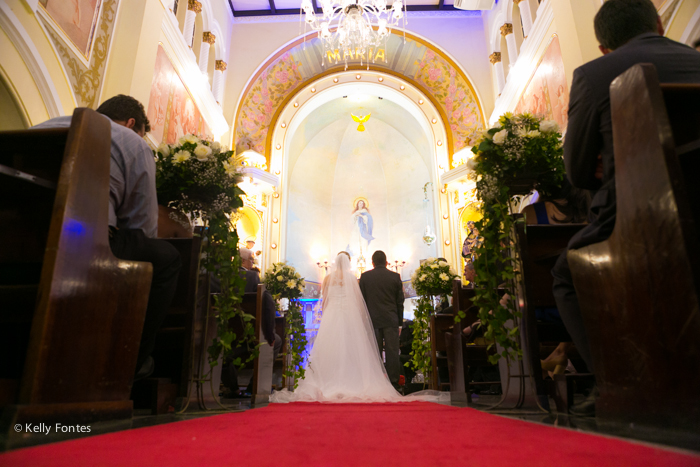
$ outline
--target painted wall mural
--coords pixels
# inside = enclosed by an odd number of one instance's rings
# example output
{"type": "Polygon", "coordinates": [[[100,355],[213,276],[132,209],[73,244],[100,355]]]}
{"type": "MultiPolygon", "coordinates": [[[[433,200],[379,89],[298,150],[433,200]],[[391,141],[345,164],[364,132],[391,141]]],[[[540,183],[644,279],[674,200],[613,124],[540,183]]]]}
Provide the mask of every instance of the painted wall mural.
{"type": "Polygon", "coordinates": [[[78,106],[83,107],[95,108],[99,105],[98,98],[101,88],[112,34],[119,0],[73,0],[69,2],[64,0],[42,0],[42,4],[46,7],[50,20],[41,14],[40,17],[66,71],[78,106]],[[78,56],[71,47],[67,44],[61,31],[66,34],[69,38],[81,51],[85,50],[82,56],[78,56]],[[70,22],[74,20],[78,22],[74,29],[70,27],[65,28],[58,22],[57,18],[70,22]],[[89,38],[84,42],[84,35],[90,29],[89,38]],[[94,43],[90,52],[90,41],[94,35],[94,43]],[[91,18],[91,27],[87,27],[87,18],[91,18]],[[68,8],[73,4],[73,9],[68,8]]]}
{"type": "Polygon", "coordinates": [[[87,59],[94,36],[98,20],[98,16],[101,0],[40,0],[40,2],[50,16],[87,59]]]}
{"type": "MultiPolygon", "coordinates": [[[[453,150],[456,151],[474,142],[484,127],[484,116],[473,87],[462,71],[442,52],[407,34],[405,42],[403,36],[393,35],[387,40],[386,50],[387,64],[380,60],[370,65],[370,69],[382,71],[389,70],[400,74],[417,85],[427,96],[432,96],[447,118],[448,134],[452,135],[453,150]]],[[[277,57],[271,59],[250,84],[240,105],[235,124],[235,146],[239,151],[249,149],[265,155],[269,126],[276,111],[284,100],[300,86],[327,70],[342,70],[344,65],[323,68],[321,61],[323,46],[317,37],[303,43],[291,46],[277,57]]],[[[347,60],[352,65],[356,64],[351,60],[347,60]]],[[[354,60],[359,64],[359,57],[354,60]]]]}
{"type": "Polygon", "coordinates": [[[172,145],[182,136],[186,134],[195,134],[205,137],[212,137],[211,131],[201,115],[191,95],[178,75],[162,45],[159,45],[151,91],[148,104],[147,115],[152,126],[151,135],[158,143],[164,142],[172,145]]]}
{"type": "Polygon", "coordinates": [[[515,109],[516,113],[528,112],[546,119],[555,120],[561,128],[565,130],[568,119],[569,92],[558,38],[556,34],[552,39],[520,99],[515,109]]]}

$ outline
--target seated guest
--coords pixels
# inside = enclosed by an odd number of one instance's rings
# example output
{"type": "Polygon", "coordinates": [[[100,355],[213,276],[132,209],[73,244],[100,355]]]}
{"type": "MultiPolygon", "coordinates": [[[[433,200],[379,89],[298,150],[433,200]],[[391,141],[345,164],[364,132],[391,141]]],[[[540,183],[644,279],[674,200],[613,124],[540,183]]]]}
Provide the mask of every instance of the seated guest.
{"type": "MultiPolygon", "coordinates": [[[[574,188],[565,178],[561,187],[553,196],[541,196],[537,202],[526,207],[523,211],[527,224],[551,224],[586,223],[590,201],[590,194],[585,190],[574,188]]],[[[574,347],[571,342],[561,342],[545,360],[540,360],[544,378],[556,374],[563,374],[567,368],[573,369],[568,357],[569,353],[574,347]]],[[[537,308],[535,312],[537,321],[551,322],[563,324],[557,308],[537,308]]]]}
{"type": "Polygon", "coordinates": [[[565,179],[562,184],[561,188],[553,195],[549,196],[543,195],[536,202],[525,207],[522,212],[525,217],[527,224],[553,224],[586,223],[587,219],[590,202],[590,193],[586,190],[578,189],[574,187],[565,179]]]}
{"type": "MultiPolygon", "coordinates": [[[[664,37],[663,25],[651,0],[609,0],[601,6],[594,20],[594,28],[603,56],[579,67],[574,72],[570,95],[567,132],[564,148],[564,157],[567,176],[573,186],[594,191],[588,216],[591,222],[571,239],[568,249],[576,249],[608,239],[614,228],[616,217],[615,163],[609,89],[613,80],[633,66],[640,63],[650,63],[654,65],[661,83],[700,83],[700,54],[692,48],[664,37]]],[[[561,317],[581,356],[590,370],[594,372],[588,340],[565,251],[560,257],[552,271],[554,277],[553,292],[561,317]]],[[[572,407],[571,412],[580,415],[594,415],[596,389],[582,405],[572,407]]]]}
{"type": "MultiPolygon", "coordinates": [[[[153,265],[153,275],[137,362],[135,380],[147,377],[153,372],[154,362],[151,356],[155,345],[156,333],[161,326],[174,296],[181,264],[180,256],[177,250],[168,242],[157,239],[158,210],[155,179],[155,165],[153,153],[143,138],[150,129],[150,124],[142,104],[131,96],[118,95],[103,102],[96,111],[110,119],[111,129],[110,195],[109,200],[109,244],[115,257],[126,260],[149,262],[153,265]]],[[[51,119],[33,128],[53,128],[70,127],[71,115],[51,119]]]]}

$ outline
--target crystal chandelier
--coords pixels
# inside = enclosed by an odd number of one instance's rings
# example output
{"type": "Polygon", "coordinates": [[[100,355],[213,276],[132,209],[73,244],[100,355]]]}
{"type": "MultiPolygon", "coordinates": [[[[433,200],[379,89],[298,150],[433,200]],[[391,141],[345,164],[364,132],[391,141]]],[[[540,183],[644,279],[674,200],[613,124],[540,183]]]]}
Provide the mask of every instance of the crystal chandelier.
{"type": "Polygon", "coordinates": [[[392,28],[401,25],[405,30],[406,20],[405,8],[402,0],[395,0],[389,9],[386,0],[321,0],[322,15],[316,14],[311,0],[302,0],[301,10],[304,14],[305,33],[307,26],[316,31],[324,46],[323,62],[325,66],[325,59],[335,63],[344,61],[347,69],[348,58],[356,60],[359,58],[361,64],[374,62],[376,58],[386,58],[384,53],[378,54],[380,46],[385,45],[392,28]]]}

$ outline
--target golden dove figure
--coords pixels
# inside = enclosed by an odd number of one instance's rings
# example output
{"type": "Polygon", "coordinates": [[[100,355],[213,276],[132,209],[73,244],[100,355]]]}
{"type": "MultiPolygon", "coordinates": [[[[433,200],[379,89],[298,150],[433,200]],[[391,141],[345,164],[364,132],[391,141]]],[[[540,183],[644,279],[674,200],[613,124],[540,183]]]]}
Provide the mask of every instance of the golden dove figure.
{"type": "Polygon", "coordinates": [[[368,115],[362,116],[356,116],[353,114],[351,114],[352,118],[355,122],[359,123],[358,129],[356,130],[361,132],[365,131],[365,128],[363,124],[369,120],[371,115],[371,113],[366,114],[368,115]]]}

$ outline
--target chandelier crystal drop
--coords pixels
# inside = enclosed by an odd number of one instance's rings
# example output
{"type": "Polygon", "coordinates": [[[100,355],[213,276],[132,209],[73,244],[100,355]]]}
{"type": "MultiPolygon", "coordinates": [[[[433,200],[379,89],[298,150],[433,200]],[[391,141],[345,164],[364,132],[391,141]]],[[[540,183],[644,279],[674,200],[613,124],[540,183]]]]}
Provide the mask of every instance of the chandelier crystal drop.
{"type": "Polygon", "coordinates": [[[343,61],[347,70],[348,59],[359,60],[361,65],[372,63],[377,59],[382,59],[386,62],[385,50],[387,40],[392,28],[400,26],[404,29],[407,22],[405,7],[402,0],[395,0],[389,8],[385,0],[320,0],[322,13],[317,15],[311,0],[302,0],[300,12],[303,16],[305,34],[307,27],[317,32],[323,44],[322,64],[325,65],[326,59],[334,64],[343,61]],[[380,52],[382,45],[384,50],[380,52]]]}

